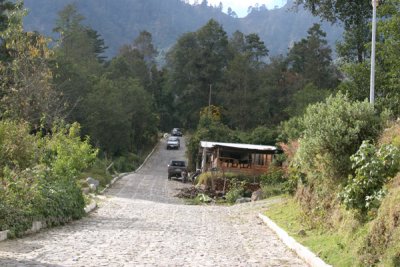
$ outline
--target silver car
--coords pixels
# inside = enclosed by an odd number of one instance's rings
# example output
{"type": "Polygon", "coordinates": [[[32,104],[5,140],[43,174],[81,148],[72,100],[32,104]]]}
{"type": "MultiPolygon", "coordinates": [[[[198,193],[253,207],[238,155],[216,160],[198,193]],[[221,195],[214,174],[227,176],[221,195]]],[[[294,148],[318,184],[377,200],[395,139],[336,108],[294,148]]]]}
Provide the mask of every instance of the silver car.
{"type": "Polygon", "coordinates": [[[178,137],[171,136],[173,137],[169,137],[167,141],[167,145],[166,148],[169,149],[179,149],[180,147],[180,141],[178,137]]]}

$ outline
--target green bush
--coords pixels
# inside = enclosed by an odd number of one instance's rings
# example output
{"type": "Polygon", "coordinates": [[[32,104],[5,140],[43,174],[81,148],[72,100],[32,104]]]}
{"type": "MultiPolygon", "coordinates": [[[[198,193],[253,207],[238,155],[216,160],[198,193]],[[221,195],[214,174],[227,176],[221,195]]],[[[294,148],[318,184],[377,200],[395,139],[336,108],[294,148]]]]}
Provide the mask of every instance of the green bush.
{"type": "Polygon", "coordinates": [[[300,121],[302,130],[298,144],[298,148],[289,166],[289,190],[293,190],[291,186],[296,186],[296,198],[300,201],[304,211],[315,224],[326,223],[335,209],[335,206],[341,204],[337,197],[342,186],[346,185],[348,175],[352,173],[350,157],[357,152],[363,140],[376,140],[387,118],[377,115],[372,105],[366,101],[362,102],[351,101],[347,95],[340,94],[328,97],[324,103],[319,103],[309,106],[300,121]]]}
{"type": "Polygon", "coordinates": [[[74,219],[80,219],[84,214],[84,210],[85,202],[81,191],[74,180],[60,179],[61,180],[44,181],[40,187],[41,193],[43,200],[39,208],[44,219],[48,225],[56,225],[64,223],[74,219]]]}
{"type": "Polygon", "coordinates": [[[228,203],[234,204],[238,198],[243,197],[244,191],[244,185],[245,183],[243,181],[241,182],[234,179],[233,178],[230,182],[230,186],[229,190],[226,194],[225,197],[228,203]]]}
{"type": "Polygon", "coordinates": [[[20,175],[7,167],[4,170],[2,179],[3,179],[0,197],[0,226],[1,230],[10,230],[12,236],[18,236],[31,227],[33,221],[41,218],[40,211],[37,210],[37,203],[39,203],[41,198],[37,182],[32,179],[28,179],[27,172],[21,173],[20,175]]]}
{"type": "Polygon", "coordinates": [[[263,197],[264,198],[265,198],[281,194],[285,192],[286,190],[288,181],[286,176],[285,173],[282,168],[271,166],[267,173],[260,176],[261,189],[263,197]]]}
{"type": "Polygon", "coordinates": [[[379,207],[381,201],[385,195],[384,184],[388,182],[391,178],[395,176],[400,169],[400,149],[390,144],[384,144],[378,149],[367,141],[364,141],[357,153],[351,157],[355,171],[355,176],[350,175],[348,184],[340,194],[342,200],[346,207],[357,209],[363,212],[379,207]]]}
{"type": "Polygon", "coordinates": [[[22,170],[32,165],[38,152],[36,137],[29,134],[29,128],[28,124],[24,123],[19,123],[12,121],[6,121],[0,121],[0,178],[2,175],[3,170],[6,166],[12,169],[17,169],[22,170]]]}
{"type": "Polygon", "coordinates": [[[285,174],[282,168],[271,166],[271,167],[266,174],[261,175],[260,178],[261,184],[266,185],[272,185],[285,183],[287,180],[285,176],[285,174]]]}
{"type": "Polygon", "coordinates": [[[296,140],[302,136],[304,130],[304,126],[303,122],[302,117],[298,116],[297,117],[293,117],[287,121],[282,122],[279,126],[280,134],[277,139],[281,142],[287,143],[292,140],[296,140]]]}
{"type": "Polygon", "coordinates": [[[119,157],[115,159],[114,160],[113,170],[114,170],[117,172],[131,172],[135,170],[139,165],[140,159],[136,154],[130,153],[119,157]]]}
{"type": "Polygon", "coordinates": [[[31,227],[33,220],[45,221],[50,225],[58,224],[83,217],[84,211],[84,201],[81,190],[77,183],[77,179],[80,173],[91,164],[96,157],[97,151],[90,146],[87,140],[81,141],[79,134],[79,124],[74,124],[69,127],[61,125],[53,129],[52,135],[42,137],[29,135],[27,124],[4,121],[0,122],[2,149],[7,147],[9,151],[1,150],[0,197],[0,230],[10,230],[11,236],[19,236],[31,227]],[[14,147],[10,140],[14,140],[21,148],[14,147]],[[16,135],[20,140],[14,139],[16,135]]]}
{"type": "Polygon", "coordinates": [[[12,170],[8,167],[5,167],[3,173],[3,186],[0,201],[2,204],[0,210],[0,225],[3,230],[7,229],[11,231],[11,236],[18,236],[31,227],[33,221],[42,219],[41,208],[40,208],[43,199],[40,193],[39,183],[37,177],[35,177],[36,170],[27,169],[23,171],[18,171],[12,170]]]}
{"type": "Polygon", "coordinates": [[[98,150],[92,148],[87,137],[83,142],[80,137],[80,127],[78,123],[75,123],[68,127],[62,124],[55,126],[52,131],[52,135],[44,137],[41,141],[42,154],[39,162],[47,165],[52,171],[53,177],[61,178],[60,177],[71,179],[71,178],[76,179],[80,173],[91,165],[95,161],[98,151],[98,150]]]}
{"type": "Polygon", "coordinates": [[[312,105],[308,107],[302,121],[304,128],[300,141],[300,145],[294,160],[300,171],[306,174],[307,178],[319,183],[325,180],[329,182],[332,180],[340,183],[350,173],[351,167],[350,156],[354,154],[360,146],[363,140],[374,140],[378,135],[383,125],[381,120],[376,114],[373,106],[366,102],[353,102],[345,95],[340,94],[328,98],[325,103],[320,103],[312,105]]]}
{"type": "Polygon", "coordinates": [[[0,200],[0,231],[7,230],[11,231],[9,232],[10,237],[20,236],[22,233],[31,228],[33,220],[32,211],[28,208],[16,208],[13,203],[8,203],[3,200],[0,200]]]}

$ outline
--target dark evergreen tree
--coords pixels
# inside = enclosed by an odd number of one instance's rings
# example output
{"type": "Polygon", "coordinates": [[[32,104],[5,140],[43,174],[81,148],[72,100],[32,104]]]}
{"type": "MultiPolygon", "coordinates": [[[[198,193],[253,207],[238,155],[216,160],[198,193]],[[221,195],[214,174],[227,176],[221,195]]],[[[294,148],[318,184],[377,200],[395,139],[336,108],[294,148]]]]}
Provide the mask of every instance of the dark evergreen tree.
{"type": "Polygon", "coordinates": [[[209,104],[209,98],[210,86],[217,90],[218,86],[222,80],[224,68],[227,66],[229,54],[227,36],[221,25],[214,20],[210,20],[209,22],[195,33],[188,33],[182,36],[171,50],[167,57],[168,66],[170,73],[169,87],[171,92],[176,96],[173,100],[175,101],[176,109],[180,114],[183,125],[187,127],[194,128],[197,124],[200,109],[209,104]]]}
{"type": "Polygon", "coordinates": [[[257,34],[253,33],[245,36],[246,41],[246,45],[245,47],[246,51],[250,56],[254,62],[260,62],[263,58],[267,56],[269,52],[264,43],[257,34]]]}
{"type": "Polygon", "coordinates": [[[106,60],[105,52],[108,48],[105,44],[104,39],[102,39],[100,34],[97,31],[90,28],[87,29],[87,34],[89,38],[89,39],[93,40],[94,53],[98,59],[100,63],[104,63],[106,60]]]}
{"type": "Polygon", "coordinates": [[[363,62],[366,57],[366,49],[365,45],[369,42],[369,31],[367,26],[372,16],[371,2],[363,0],[344,1],[338,0],[295,0],[296,5],[299,6],[304,4],[304,7],[312,12],[316,16],[321,16],[321,18],[333,23],[342,23],[346,32],[347,41],[351,40],[352,41],[347,43],[347,48],[342,47],[341,51],[343,56],[348,57],[350,60],[353,56],[352,55],[355,51],[356,57],[358,62],[363,62]]]}
{"type": "Polygon", "coordinates": [[[278,125],[281,122],[287,120],[290,116],[288,113],[287,109],[291,104],[292,98],[294,93],[302,89],[303,85],[301,76],[295,73],[289,69],[287,58],[280,56],[278,57],[272,57],[270,62],[262,72],[262,90],[259,91],[257,98],[258,102],[254,103],[259,109],[257,115],[263,119],[263,125],[270,126],[278,125]]]}
{"type": "MultiPolygon", "coordinates": [[[[103,70],[101,62],[105,61],[102,55],[106,48],[104,42],[96,31],[83,24],[84,18],[78,11],[76,5],[67,5],[59,14],[54,31],[59,34],[59,39],[55,51],[55,63],[53,67],[54,77],[54,81],[63,96],[69,111],[68,114],[68,120],[73,121],[77,121],[83,124],[86,118],[87,108],[86,110],[85,101],[97,76],[100,76],[103,70]]],[[[85,133],[85,128],[83,128],[83,133],[85,133]]]]}
{"type": "Polygon", "coordinates": [[[331,50],[326,41],[326,33],[322,31],[319,24],[314,24],[308,31],[308,36],[300,41],[294,44],[292,48],[289,50],[288,57],[289,66],[292,71],[299,74],[303,77],[305,84],[312,83],[319,88],[335,88],[338,84],[338,77],[337,72],[332,65],[331,50]]]}
{"type": "Polygon", "coordinates": [[[157,50],[154,46],[152,38],[152,34],[146,31],[141,31],[138,37],[134,40],[132,48],[137,50],[143,55],[144,59],[144,60],[150,69],[155,63],[155,58],[158,54],[157,50]]]}
{"type": "Polygon", "coordinates": [[[259,92],[261,89],[261,71],[265,65],[261,60],[268,55],[268,50],[257,34],[253,34],[245,35],[238,31],[233,34],[229,41],[230,52],[233,58],[230,60],[224,73],[224,82],[220,85],[221,89],[219,95],[219,105],[223,106],[225,111],[226,119],[230,127],[246,130],[253,128],[263,121],[261,117],[257,115],[259,112],[258,105],[253,105],[258,101],[259,92]]]}

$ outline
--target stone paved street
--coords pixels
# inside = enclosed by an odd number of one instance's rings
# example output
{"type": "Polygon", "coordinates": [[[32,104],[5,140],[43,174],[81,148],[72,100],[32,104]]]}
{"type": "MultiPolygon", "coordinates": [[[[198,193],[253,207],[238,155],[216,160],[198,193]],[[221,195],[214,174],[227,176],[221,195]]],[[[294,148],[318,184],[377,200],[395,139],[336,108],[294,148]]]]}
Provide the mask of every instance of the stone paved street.
{"type": "Polygon", "coordinates": [[[186,186],[178,180],[167,181],[166,163],[171,159],[182,159],[184,155],[184,139],[182,139],[181,149],[177,151],[165,150],[165,143],[161,142],[155,152],[138,172],[125,176],[113,186],[99,204],[99,208],[83,219],[61,227],[43,230],[36,234],[19,239],[0,242],[0,266],[307,266],[299,258],[285,247],[279,240],[257,217],[257,213],[269,205],[267,201],[236,205],[231,207],[221,206],[197,206],[185,205],[183,201],[174,197],[179,187],[186,186]]]}

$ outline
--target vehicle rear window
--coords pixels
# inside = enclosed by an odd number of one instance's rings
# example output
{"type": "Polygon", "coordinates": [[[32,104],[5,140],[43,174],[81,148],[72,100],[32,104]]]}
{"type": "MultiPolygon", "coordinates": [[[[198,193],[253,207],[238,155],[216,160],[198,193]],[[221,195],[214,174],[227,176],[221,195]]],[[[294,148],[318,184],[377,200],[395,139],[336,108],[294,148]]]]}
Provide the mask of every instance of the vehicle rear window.
{"type": "Polygon", "coordinates": [[[172,164],[172,166],[185,166],[185,162],[183,161],[173,161],[172,164]]]}

